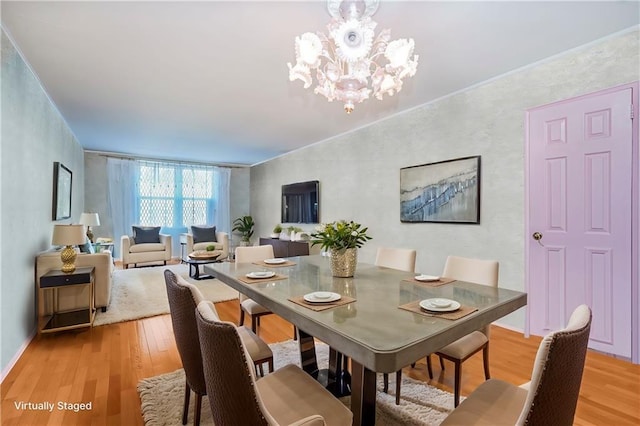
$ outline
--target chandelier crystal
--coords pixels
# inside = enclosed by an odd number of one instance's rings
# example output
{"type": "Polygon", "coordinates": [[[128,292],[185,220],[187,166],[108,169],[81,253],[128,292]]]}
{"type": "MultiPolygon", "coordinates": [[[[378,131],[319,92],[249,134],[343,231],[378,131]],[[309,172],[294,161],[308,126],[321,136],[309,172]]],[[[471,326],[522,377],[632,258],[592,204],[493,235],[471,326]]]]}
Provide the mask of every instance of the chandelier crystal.
{"type": "Polygon", "coordinates": [[[316,70],[317,83],[313,93],[325,96],[329,102],[336,100],[343,102],[345,111],[351,114],[355,105],[367,99],[372,95],[377,99],[382,100],[385,94],[391,96],[402,89],[402,79],[415,75],[419,56],[414,54],[414,39],[401,39],[390,41],[391,35],[388,29],[383,30],[376,36],[374,31],[377,25],[371,18],[378,8],[379,0],[328,0],[328,9],[332,19],[327,26],[328,34],[307,32],[295,38],[296,65],[288,64],[290,82],[299,79],[304,83],[304,89],[313,85],[312,71],[316,70]]]}

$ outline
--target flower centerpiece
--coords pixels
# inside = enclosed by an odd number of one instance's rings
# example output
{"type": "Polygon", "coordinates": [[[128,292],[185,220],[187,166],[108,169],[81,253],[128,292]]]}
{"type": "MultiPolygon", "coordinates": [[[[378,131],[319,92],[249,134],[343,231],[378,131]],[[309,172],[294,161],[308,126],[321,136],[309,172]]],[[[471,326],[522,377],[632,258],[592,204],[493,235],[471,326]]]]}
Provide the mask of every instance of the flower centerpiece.
{"type": "Polygon", "coordinates": [[[357,248],[360,248],[367,241],[373,239],[367,235],[367,228],[353,221],[349,222],[343,220],[317,226],[316,232],[311,234],[311,240],[312,246],[320,244],[323,249],[330,249],[331,259],[331,266],[333,275],[337,277],[350,277],[354,275],[355,269],[357,262],[357,248]]]}

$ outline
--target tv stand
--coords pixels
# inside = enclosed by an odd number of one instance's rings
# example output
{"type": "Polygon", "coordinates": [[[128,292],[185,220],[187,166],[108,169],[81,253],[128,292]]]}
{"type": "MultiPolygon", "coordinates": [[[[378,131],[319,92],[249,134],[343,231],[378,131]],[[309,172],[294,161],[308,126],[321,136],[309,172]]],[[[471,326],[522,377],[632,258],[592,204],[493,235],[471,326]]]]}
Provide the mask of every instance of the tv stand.
{"type": "Polygon", "coordinates": [[[309,243],[305,241],[289,241],[272,238],[260,238],[259,243],[261,245],[273,245],[274,257],[278,258],[300,256],[304,256],[309,255],[309,243]]]}

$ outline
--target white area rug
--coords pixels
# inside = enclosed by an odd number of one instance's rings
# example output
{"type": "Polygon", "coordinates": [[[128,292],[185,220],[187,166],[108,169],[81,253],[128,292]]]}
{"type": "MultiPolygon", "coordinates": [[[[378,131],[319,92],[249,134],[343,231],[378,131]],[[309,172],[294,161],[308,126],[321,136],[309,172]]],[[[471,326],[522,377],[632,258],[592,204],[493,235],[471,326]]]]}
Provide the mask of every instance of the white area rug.
{"type": "MultiPolygon", "coordinates": [[[[418,425],[427,426],[440,424],[453,408],[453,395],[419,381],[404,376],[401,391],[401,405],[395,406],[395,374],[390,374],[389,394],[382,393],[382,374],[378,378],[378,388],[376,409],[376,425],[382,426],[399,425],[418,425]]],[[[181,426],[185,382],[184,373],[181,369],[174,372],[141,380],[138,385],[138,390],[141,400],[141,409],[146,426],[181,426]]],[[[285,342],[270,345],[274,355],[275,369],[290,363],[300,365],[300,355],[297,342],[290,340],[285,342]]],[[[316,349],[319,368],[326,368],[328,363],[328,346],[317,342],[316,349]]],[[[204,397],[202,403],[201,426],[213,426],[210,407],[207,397],[204,397]]],[[[192,394],[188,424],[193,424],[193,416],[195,396],[192,394]]],[[[341,399],[350,407],[349,397],[341,399]]]]}
{"type": "Polygon", "coordinates": [[[206,300],[217,302],[238,299],[238,292],[216,279],[194,280],[189,277],[187,264],[139,268],[114,271],[113,277],[111,301],[107,312],[103,312],[99,308],[94,321],[94,326],[109,324],[170,313],[165,285],[164,272],[167,268],[199,288],[206,300]]]}

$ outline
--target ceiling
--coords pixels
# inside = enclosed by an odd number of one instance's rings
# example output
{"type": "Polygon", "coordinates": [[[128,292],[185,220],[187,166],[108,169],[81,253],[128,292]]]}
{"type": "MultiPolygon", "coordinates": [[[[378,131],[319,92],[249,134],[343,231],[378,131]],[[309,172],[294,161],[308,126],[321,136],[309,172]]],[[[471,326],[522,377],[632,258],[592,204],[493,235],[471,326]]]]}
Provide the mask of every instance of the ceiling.
{"type": "Polygon", "coordinates": [[[390,28],[392,39],[414,38],[419,61],[417,75],[405,80],[403,91],[382,101],[373,99],[357,105],[352,115],[346,115],[340,102],[330,103],[297,81],[289,83],[287,62],[295,62],[294,37],[305,32],[324,31],[330,17],[323,1],[211,1],[187,2],[1,1],[2,24],[85,149],[148,157],[225,164],[251,165],[353,130],[545,58],[639,24],[639,1],[570,2],[538,1],[484,2],[382,1],[374,19],[379,29],[390,28]]]}

